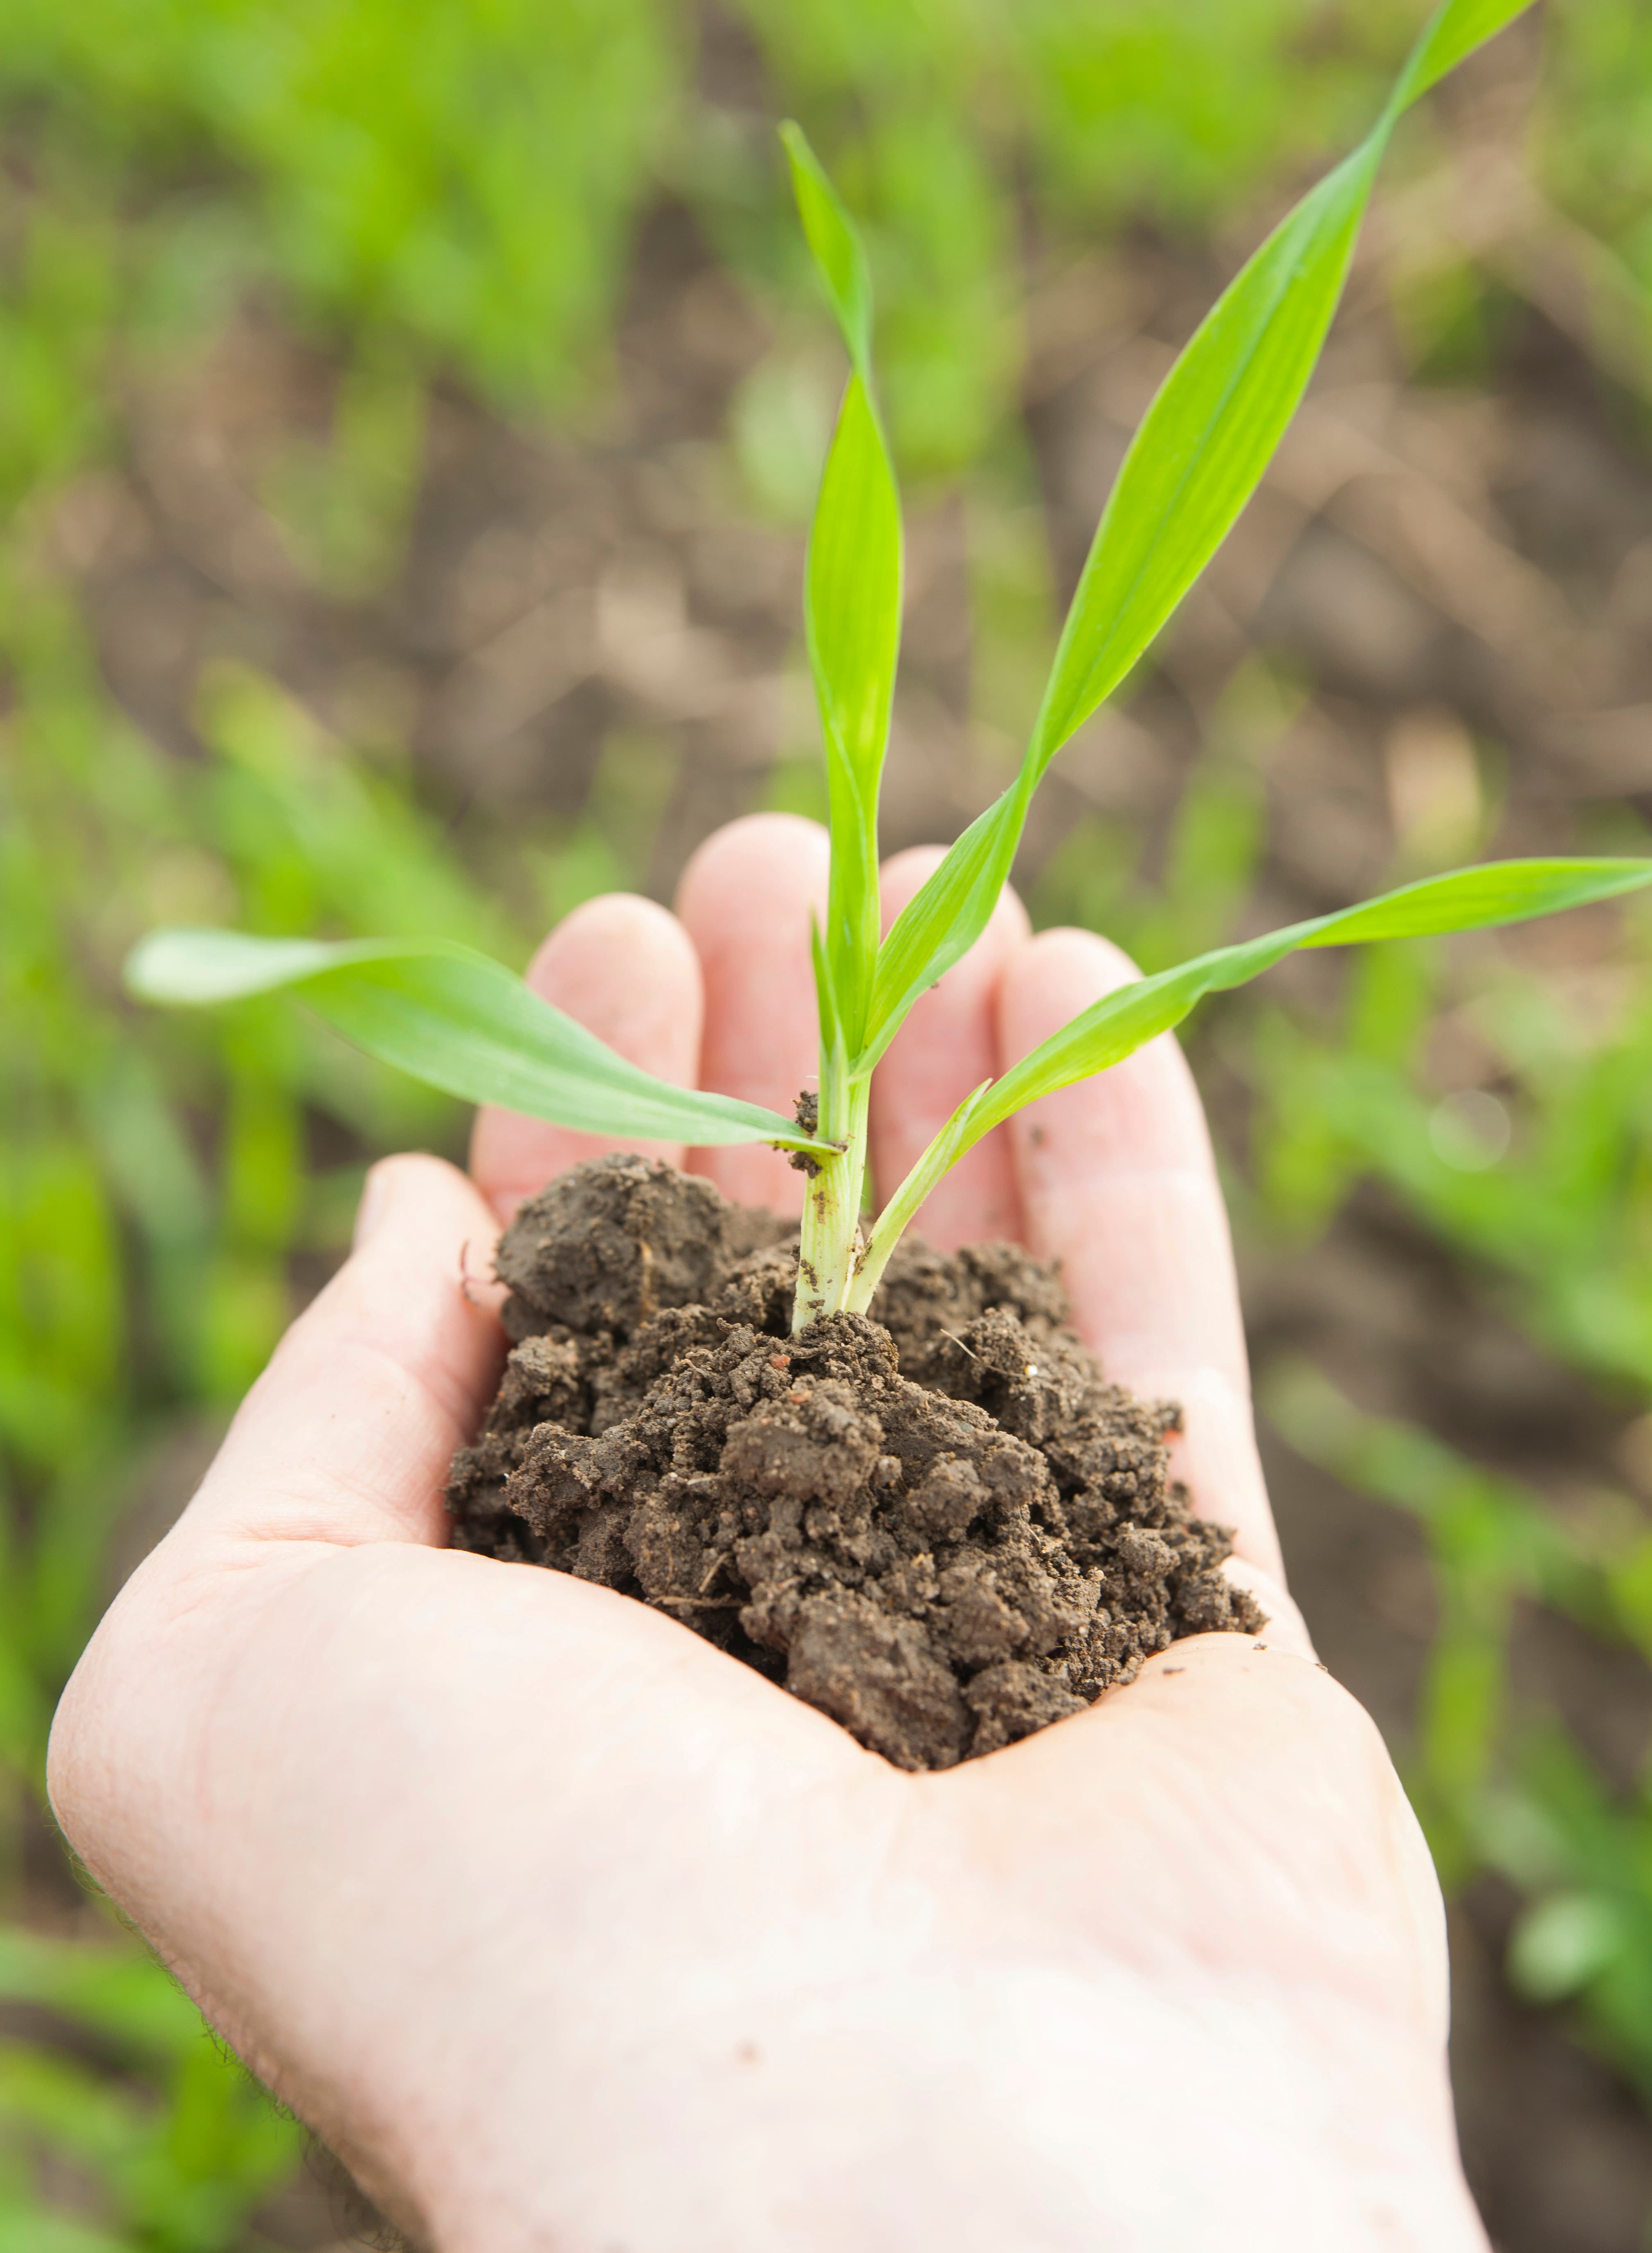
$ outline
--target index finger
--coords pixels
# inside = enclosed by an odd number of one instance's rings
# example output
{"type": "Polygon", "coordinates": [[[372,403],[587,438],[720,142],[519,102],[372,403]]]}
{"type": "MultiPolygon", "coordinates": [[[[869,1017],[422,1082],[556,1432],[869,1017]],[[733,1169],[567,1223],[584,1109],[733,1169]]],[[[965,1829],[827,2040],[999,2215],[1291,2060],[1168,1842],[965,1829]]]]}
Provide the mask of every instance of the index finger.
{"type": "MultiPolygon", "coordinates": [[[[1282,1580],[1280,1553],[1256,1446],[1245,1345],[1229,1227],[1201,1101],[1175,1036],[1165,1034],[1110,1071],[1042,1099],[1013,1120],[1011,1130],[1031,1249],[1060,1263],[1075,1322],[1110,1378],[1143,1396],[1179,1401],[1186,1421],[1175,1462],[1201,1514],[1234,1526],[1237,1555],[1282,1580]]],[[[1000,989],[999,1036],[1006,1068],[1094,1001],[1140,973],[1119,949],[1089,931],[1056,929],[1031,938],[1007,964],[1000,989]]]]}
{"type": "MultiPolygon", "coordinates": [[[[529,987],[590,1029],[627,1060],[680,1086],[697,1085],[704,994],[699,961],[687,931],[666,909],[638,895],[613,894],[592,899],[570,911],[543,942],[525,974],[529,987]]],[[[472,1176],[502,1222],[557,1175],[584,1161],[616,1151],[633,1151],[680,1166],[683,1146],[584,1133],[487,1105],[476,1115],[471,1154],[472,1176]]]]}
{"type": "MultiPolygon", "coordinates": [[[[729,822],[699,847],[685,868],[677,896],[678,911],[702,965],[706,996],[701,1079],[705,1088],[789,1114],[800,1092],[818,1086],[819,1032],[811,950],[811,921],[825,917],[829,854],[826,831],[818,824],[788,814],[764,812],[729,822]]],[[[689,1154],[688,1170],[705,1175],[729,1199],[794,1217],[802,1210],[804,1178],[784,1154],[763,1145],[748,1144],[702,1148],[689,1154]]]]}

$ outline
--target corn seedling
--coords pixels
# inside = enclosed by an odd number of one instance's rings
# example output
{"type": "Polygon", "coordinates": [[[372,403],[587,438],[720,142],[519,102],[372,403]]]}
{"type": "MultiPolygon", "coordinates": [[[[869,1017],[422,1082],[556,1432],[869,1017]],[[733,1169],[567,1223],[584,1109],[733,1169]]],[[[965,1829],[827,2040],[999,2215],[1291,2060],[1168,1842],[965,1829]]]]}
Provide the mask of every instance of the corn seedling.
{"type": "Polygon", "coordinates": [[[330,942],[203,931],[161,931],[142,943],[128,966],[131,989],[150,1001],[203,1005],[289,987],[368,1051],[446,1091],[596,1133],[708,1145],[762,1140],[794,1154],[809,1175],[794,1324],[868,1307],[895,1245],[946,1170],[984,1135],[1039,1098],[1106,1070],[1186,1017],[1203,995],[1251,980],[1293,951],[1475,929],[1549,914],[1652,884],[1652,860],[1529,859],[1465,868],[1195,958],[1111,993],[959,1105],[868,1228],[861,1223],[870,1082],[916,1001],[980,938],[1009,875],[1033,794],[1057,752],[1138,663],[1223,541],[1256,488],[1307,386],[1339,299],[1380,162],[1400,116],[1463,59],[1524,10],[1530,0],[1444,0],[1416,42],[1370,134],[1286,217],[1231,283],[1176,361],[1137,431],[1095,534],[1016,779],[961,837],[882,939],[878,894],[878,804],[900,638],[903,556],[900,504],[873,380],[871,293],[866,255],[847,212],[797,126],[783,128],[802,226],[849,358],[850,371],[814,512],[806,570],[805,622],[824,736],[831,846],[828,905],[812,951],[819,1026],[819,1094],[791,1120],[757,1106],[673,1086],[631,1065],[485,956],[435,939],[330,942]]]}

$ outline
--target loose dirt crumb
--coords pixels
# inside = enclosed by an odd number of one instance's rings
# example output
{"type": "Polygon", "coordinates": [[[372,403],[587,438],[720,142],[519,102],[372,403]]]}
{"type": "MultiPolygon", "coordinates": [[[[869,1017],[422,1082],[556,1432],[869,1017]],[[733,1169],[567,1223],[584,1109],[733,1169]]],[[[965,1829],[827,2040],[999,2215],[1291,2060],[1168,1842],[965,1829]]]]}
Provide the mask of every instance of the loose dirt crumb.
{"type": "Polygon", "coordinates": [[[1191,1514],[1185,1489],[1168,1481],[1166,1439],[1180,1412],[1108,1384],[1066,1321],[1057,1279],[1017,1247],[988,1244],[945,1258],[917,1243],[897,1249],[870,1319],[839,1314],[789,1336],[796,1236],[772,1216],[730,1206],[706,1182],[631,1156],[579,1167],[520,1209],[497,1255],[512,1350],[480,1437],[455,1458],[449,1490],[457,1546],[571,1573],[646,1601],[814,1705],[900,1768],[938,1769],[996,1749],[1078,1711],[1183,1634],[1265,1626],[1254,1601],[1222,1575],[1230,1535],[1191,1514]]]}

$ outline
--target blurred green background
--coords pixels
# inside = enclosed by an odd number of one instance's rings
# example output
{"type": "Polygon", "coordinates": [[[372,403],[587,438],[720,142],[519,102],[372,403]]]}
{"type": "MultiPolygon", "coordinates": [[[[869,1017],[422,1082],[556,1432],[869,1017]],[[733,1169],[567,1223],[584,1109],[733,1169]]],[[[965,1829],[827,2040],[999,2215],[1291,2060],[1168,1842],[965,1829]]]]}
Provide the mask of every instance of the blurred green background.
{"type": "MultiPolygon", "coordinates": [[[[802,531],[840,374],[784,193],[772,125],[798,114],[869,228],[889,413],[912,518],[910,619],[888,806],[890,845],[954,834],[1005,779],[1089,532],[1130,429],[1178,342],[1283,204],[1358,131],[1420,10],[1385,0],[842,0],[827,10],[759,0],[0,0],[0,2253],[222,2253],[370,2243],[370,2226],[66,1865],[42,1806],[42,1746],[54,1698],[109,1592],[174,1513],[281,1327],[340,1255],[365,1164],[389,1147],[462,1147],[463,1116],[277,1006],[195,1022],[135,1013],[116,984],[123,950],[158,918],[313,932],[446,931],[520,961],[548,918],[617,882],[662,895],[708,827],[753,806],[819,806],[798,628],[802,531]]],[[[1235,1204],[1272,1475],[1293,1576],[1329,1663],[1377,1712],[1423,1815],[1453,1902],[1458,2092],[1473,2182],[1503,2253],[1628,2253],[1652,2213],[1652,917],[1605,910],[1512,936],[1294,963],[1192,1034],[1235,1204]]],[[[1039,921],[1084,921],[1159,961],[1485,849],[1642,849],[1652,805],[1652,17],[1642,0],[1549,0],[1405,129],[1321,377],[1265,489],[1159,652],[1060,763],[1018,872],[1039,921]]]]}

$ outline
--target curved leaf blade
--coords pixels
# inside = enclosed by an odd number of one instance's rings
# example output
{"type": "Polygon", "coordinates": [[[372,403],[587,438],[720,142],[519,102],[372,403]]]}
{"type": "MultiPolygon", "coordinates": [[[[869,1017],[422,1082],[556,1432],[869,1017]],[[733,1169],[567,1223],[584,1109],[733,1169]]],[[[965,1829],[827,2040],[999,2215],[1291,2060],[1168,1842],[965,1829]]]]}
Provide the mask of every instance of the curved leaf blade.
{"type": "Polygon", "coordinates": [[[172,930],[153,933],[136,948],[127,965],[126,983],[138,999],[196,1007],[290,989],[366,1051],[420,1079],[471,1102],[495,1104],[580,1131],[704,1145],[763,1141],[798,1150],[827,1148],[778,1114],[729,1098],[678,1088],[634,1066],[499,965],[466,947],[436,941],[327,942],[261,938],[233,931],[172,930]]]}
{"type": "Polygon", "coordinates": [[[1030,793],[1017,782],[971,824],[896,918],[877,953],[863,1048],[854,1062],[856,1070],[869,1071],[880,1060],[916,1001],[964,956],[986,928],[1009,875],[1030,793]]]}
{"type": "Polygon", "coordinates": [[[1652,886],[1652,860],[1555,860],[1504,861],[1424,880],[1346,910],[1304,922],[1193,959],[1173,969],[1118,988],[1057,1031],[999,1080],[970,1116],[968,1145],[1034,1100],[1107,1069],[1184,1019],[1205,994],[1244,984],[1295,950],[1453,932],[1532,919],[1652,886]]]}
{"type": "Polygon", "coordinates": [[[808,246],[856,370],[869,380],[872,299],[868,263],[861,241],[846,207],[798,124],[788,119],[777,129],[789,161],[795,199],[808,246]]]}
{"type": "Polygon", "coordinates": [[[1319,920],[1304,946],[1324,947],[1486,928],[1538,917],[1634,892],[1652,882],[1652,860],[1554,858],[1494,862],[1424,879],[1319,920]]]}
{"type": "Polygon", "coordinates": [[[905,909],[884,942],[869,1013],[868,1053],[880,1055],[916,998],[975,943],[992,911],[984,875],[1011,867],[1033,790],[1058,750],[1133,668],[1219,547],[1255,491],[1306,388],[1340,298],[1365,209],[1393,125],[1405,107],[1531,3],[1528,0],[1444,0],[1416,43],[1383,113],[1365,140],[1296,206],[1230,283],[1172,367],[1132,442],[1099,524],[1066,620],[1018,783],[963,837],[905,909]]]}
{"type": "Polygon", "coordinates": [[[1121,466],[1070,607],[1028,758],[1039,772],[1142,655],[1230,530],[1260,481],[1305,391],[1339,302],[1366,206],[1395,122],[1415,100],[1530,3],[1530,0],[1444,0],[1419,36],[1375,126],[1357,149],[1308,192],[1241,270],[1195,332],[1154,399],[1121,466]]]}
{"type": "Polygon", "coordinates": [[[1384,125],[1314,189],[1254,255],[1209,314],[1166,379],[1136,433],[1108,499],[1067,618],[1028,756],[1037,774],[1133,666],[1223,541],[1254,492],[1307,385],[1340,297],[1387,134],[1384,125]]]}
{"type": "Polygon", "coordinates": [[[1391,97],[1391,110],[1396,116],[1412,105],[1472,52],[1526,10],[1531,0],[1446,0],[1435,11],[1414,46],[1391,97]]]}
{"type": "Polygon", "coordinates": [[[1161,1033],[1179,1024],[1207,994],[1249,982],[1303,943],[1313,925],[1302,924],[1236,947],[1226,948],[1115,990],[1047,1040],[998,1081],[975,1116],[981,1133],[1044,1095],[1111,1068],[1161,1033]]]}

